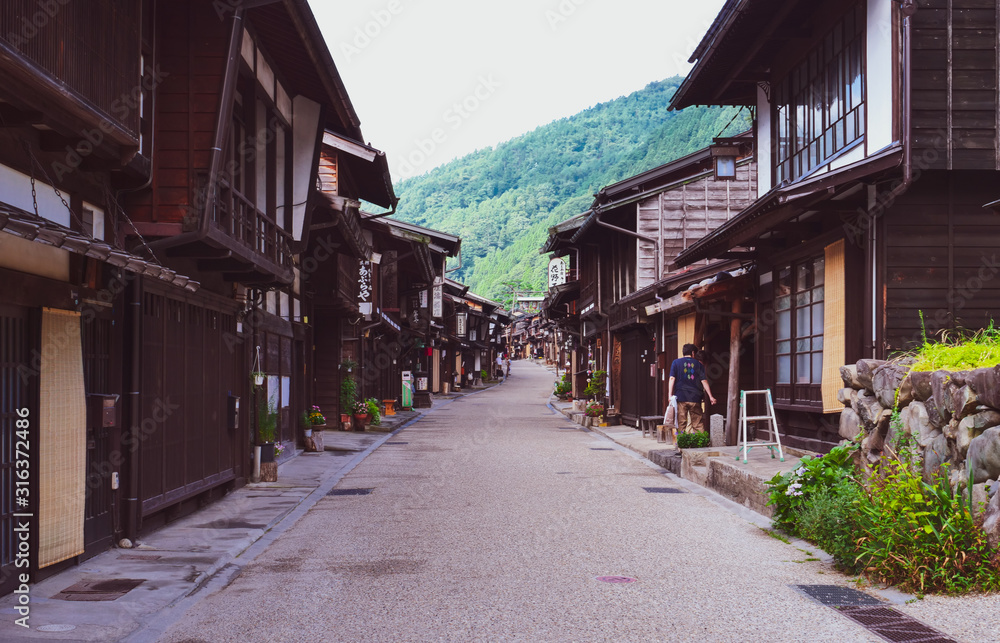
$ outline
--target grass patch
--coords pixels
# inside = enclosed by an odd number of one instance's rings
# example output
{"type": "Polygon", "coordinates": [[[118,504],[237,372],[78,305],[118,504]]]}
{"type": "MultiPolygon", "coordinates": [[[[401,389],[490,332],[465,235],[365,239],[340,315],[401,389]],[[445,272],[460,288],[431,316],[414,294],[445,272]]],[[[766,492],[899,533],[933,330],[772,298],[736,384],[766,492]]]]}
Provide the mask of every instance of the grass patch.
{"type": "MultiPolygon", "coordinates": [[[[910,353],[916,360],[911,370],[919,372],[940,370],[959,371],[993,366],[1000,363],[1000,328],[996,328],[992,320],[987,328],[973,332],[960,330],[956,331],[941,330],[940,341],[934,342],[928,340],[924,331],[922,345],[910,353]]],[[[923,329],[923,314],[921,310],[920,316],[923,329]]]]}

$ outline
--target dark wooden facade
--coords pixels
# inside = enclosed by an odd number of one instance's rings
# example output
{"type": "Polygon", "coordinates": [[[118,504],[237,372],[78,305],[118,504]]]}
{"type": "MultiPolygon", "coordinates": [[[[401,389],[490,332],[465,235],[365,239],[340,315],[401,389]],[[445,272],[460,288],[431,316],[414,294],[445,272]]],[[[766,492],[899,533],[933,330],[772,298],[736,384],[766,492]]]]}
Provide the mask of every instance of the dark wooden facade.
{"type": "MultiPolygon", "coordinates": [[[[703,45],[695,53],[698,64],[674,99],[675,108],[698,102],[757,105],[759,146],[770,146],[769,168],[761,167],[759,200],[681,255],[678,266],[737,252],[756,261],[756,387],[773,389],[781,426],[790,444],[825,452],[838,441],[838,405],[830,399],[841,384],[833,367],[868,357],[889,358],[944,329],[975,329],[987,326],[1000,310],[1000,292],[992,250],[1000,243],[1000,229],[994,213],[982,206],[996,198],[1000,149],[997,138],[998,8],[994,2],[919,2],[908,17],[896,3],[875,1],[824,5],[788,1],[765,12],[750,6],[725,6],[703,45]],[[777,125],[782,113],[773,89],[789,82],[787,76],[821,48],[827,30],[858,29],[865,40],[864,55],[853,86],[863,88],[861,101],[867,115],[862,131],[848,130],[860,143],[843,155],[817,159],[813,169],[777,185],[777,163],[791,143],[777,125]],[[793,44],[780,34],[813,29],[815,37],[793,44]],[[838,289],[846,293],[842,301],[824,301],[838,289]],[[770,83],[770,92],[754,88],[755,83],[770,83]],[[755,70],[769,67],[776,71],[768,75],[755,70]]],[[[824,106],[823,124],[835,122],[839,106],[824,106]]]]}
{"type": "MultiPolygon", "coordinates": [[[[339,289],[348,287],[329,251],[347,237],[323,244],[309,224],[318,202],[317,167],[324,131],[352,141],[362,139],[359,123],[307,4],[291,0],[227,8],[221,18],[212,4],[197,1],[101,0],[87,3],[59,3],[57,14],[33,25],[39,3],[12,1],[0,8],[0,162],[5,188],[0,194],[0,354],[4,393],[0,400],[0,443],[12,446],[17,438],[17,411],[25,406],[34,420],[50,401],[39,394],[38,350],[47,309],[79,321],[80,389],[66,390],[86,413],[77,438],[88,456],[79,489],[81,545],[50,565],[31,560],[34,582],[98,552],[124,536],[132,539],[223,494],[250,478],[255,395],[276,399],[282,440],[291,447],[299,438],[298,414],[311,403],[312,275],[330,272],[339,289]],[[248,374],[253,367],[267,373],[266,389],[254,390],[248,374]],[[234,397],[242,400],[239,426],[230,426],[227,412],[234,397]]],[[[348,165],[339,180],[349,194],[388,207],[395,205],[384,156],[375,155],[374,163],[348,165]]],[[[0,593],[10,591],[14,547],[11,507],[0,507],[0,593]]],[[[6,447],[0,456],[0,488],[13,499],[14,451],[6,447]]],[[[50,464],[33,451],[33,471],[50,464]]]]}

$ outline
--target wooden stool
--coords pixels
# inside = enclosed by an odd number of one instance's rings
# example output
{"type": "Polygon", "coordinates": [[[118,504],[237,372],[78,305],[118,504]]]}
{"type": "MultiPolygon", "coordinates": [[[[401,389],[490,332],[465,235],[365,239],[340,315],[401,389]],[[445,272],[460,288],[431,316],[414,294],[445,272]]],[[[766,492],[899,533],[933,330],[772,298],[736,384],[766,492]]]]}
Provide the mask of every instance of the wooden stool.
{"type": "Polygon", "coordinates": [[[395,399],[389,399],[387,400],[382,400],[385,407],[385,416],[394,416],[396,413],[394,409],[395,399]]]}
{"type": "Polygon", "coordinates": [[[656,437],[656,427],[663,419],[659,416],[640,416],[639,427],[641,429],[643,437],[656,437]]]}

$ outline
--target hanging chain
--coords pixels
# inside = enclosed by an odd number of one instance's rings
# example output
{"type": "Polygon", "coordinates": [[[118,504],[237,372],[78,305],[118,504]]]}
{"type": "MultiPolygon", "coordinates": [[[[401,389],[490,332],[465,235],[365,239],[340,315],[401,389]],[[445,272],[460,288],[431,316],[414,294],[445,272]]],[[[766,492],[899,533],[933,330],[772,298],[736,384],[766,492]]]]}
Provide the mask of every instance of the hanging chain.
{"type": "Polygon", "coordinates": [[[37,196],[35,187],[34,168],[37,166],[43,176],[50,184],[56,195],[67,210],[72,220],[75,221],[88,237],[93,238],[92,229],[88,232],[83,222],[73,211],[69,204],[45,170],[44,166],[37,159],[26,141],[22,140],[22,145],[30,160],[32,192],[33,202],[36,217],[40,216],[38,211],[37,196]]]}
{"type": "Polygon", "coordinates": [[[32,173],[30,179],[34,213],[36,217],[39,217],[38,206],[37,201],[36,184],[32,167],[32,173]]]}

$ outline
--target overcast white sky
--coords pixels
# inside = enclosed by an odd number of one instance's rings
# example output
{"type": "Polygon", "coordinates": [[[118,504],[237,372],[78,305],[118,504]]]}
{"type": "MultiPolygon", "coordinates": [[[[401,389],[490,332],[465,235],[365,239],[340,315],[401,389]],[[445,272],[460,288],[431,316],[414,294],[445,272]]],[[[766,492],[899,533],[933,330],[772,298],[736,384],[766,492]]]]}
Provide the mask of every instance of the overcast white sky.
{"type": "Polygon", "coordinates": [[[418,174],[475,150],[499,143],[552,121],[642,88],[649,82],[688,72],[686,61],[722,5],[721,0],[309,0],[360,118],[366,141],[387,153],[394,181],[418,174]]]}

